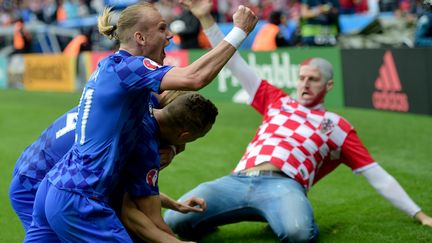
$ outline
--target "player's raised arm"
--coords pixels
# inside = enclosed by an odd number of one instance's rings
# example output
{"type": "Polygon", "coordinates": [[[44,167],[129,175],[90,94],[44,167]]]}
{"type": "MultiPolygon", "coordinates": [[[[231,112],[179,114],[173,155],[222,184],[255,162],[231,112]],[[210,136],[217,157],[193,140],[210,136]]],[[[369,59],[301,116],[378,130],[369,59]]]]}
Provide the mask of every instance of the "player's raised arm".
{"type": "MultiPolygon", "coordinates": [[[[258,20],[254,13],[248,8],[241,5],[233,16],[234,27],[228,35],[213,49],[187,67],[175,67],[166,73],[162,80],[161,87],[160,85],[161,90],[173,89],[184,90],[188,90],[190,89],[197,90],[205,86],[211,82],[225,65],[255,26],[258,20]]],[[[183,2],[189,2],[191,5],[196,4],[203,0],[189,0],[183,2]]]]}
{"type": "MultiPolygon", "coordinates": [[[[203,0],[198,3],[192,4],[191,5],[191,1],[180,1],[185,7],[189,8],[192,13],[198,18],[203,28],[205,33],[213,47],[217,46],[221,42],[222,42],[225,36],[220,30],[214,19],[211,15],[211,11],[212,5],[211,1],[203,0]]],[[[252,98],[259,86],[261,79],[256,73],[244,60],[239,54],[240,53],[236,52],[227,64],[228,68],[232,73],[239,81],[243,87],[252,98]]]]}

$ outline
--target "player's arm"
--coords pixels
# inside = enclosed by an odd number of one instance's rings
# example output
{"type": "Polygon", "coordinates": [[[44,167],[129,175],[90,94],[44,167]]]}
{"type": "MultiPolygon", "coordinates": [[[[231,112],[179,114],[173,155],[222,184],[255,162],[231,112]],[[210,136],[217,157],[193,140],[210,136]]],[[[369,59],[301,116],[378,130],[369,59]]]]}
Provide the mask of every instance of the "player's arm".
{"type": "MultiPolygon", "coordinates": [[[[191,2],[184,3],[185,6],[189,8],[194,15],[199,19],[202,26],[206,35],[211,43],[212,47],[217,47],[218,44],[223,41],[225,36],[220,30],[211,14],[210,15],[212,4],[211,6],[211,2],[203,1],[198,4],[187,4],[191,2]]],[[[227,64],[227,66],[233,74],[239,81],[243,87],[252,98],[255,94],[261,81],[261,80],[254,70],[249,66],[239,54],[237,51],[233,56],[227,64]]]]}
{"type": "Polygon", "coordinates": [[[163,193],[160,193],[160,196],[162,207],[174,210],[182,213],[197,212],[203,212],[206,208],[206,204],[204,199],[200,198],[192,197],[183,202],[178,202],[170,197],[163,193]]]}
{"type": "Polygon", "coordinates": [[[383,169],[379,164],[375,163],[373,159],[353,129],[351,130],[347,136],[342,147],[342,152],[343,160],[350,161],[346,163],[352,168],[360,168],[355,171],[365,177],[371,186],[381,195],[390,202],[397,208],[409,215],[414,217],[423,224],[432,226],[432,219],[421,211],[420,207],[412,200],[401,186],[396,180],[396,179],[383,169]]]}
{"type": "Polygon", "coordinates": [[[147,196],[144,196],[131,198],[132,201],[137,205],[137,209],[147,216],[153,223],[153,224],[161,230],[173,236],[174,236],[174,234],[167,224],[164,221],[161,215],[161,201],[159,195],[151,195],[147,196]]]}
{"type": "Polygon", "coordinates": [[[421,211],[420,207],[413,201],[402,187],[393,176],[392,176],[380,166],[377,164],[367,169],[361,172],[360,172],[377,192],[393,204],[394,206],[403,211],[417,220],[422,224],[432,227],[432,218],[427,215],[421,211]]]}
{"type": "MultiPolygon", "coordinates": [[[[257,18],[250,9],[241,5],[233,16],[235,26],[228,36],[213,49],[188,66],[184,67],[175,67],[166,73],[162,80],[160,88],[162,90],[172,89],[183,90],[197,90],[205,86],[213,80],[222,68],[228,61],[243,41],[256,25],[258,19],[257,18]]],[[[193,4],[199,4],[202,2],[209,2],[212,0],[185,0],[184,3],[193,4]]]]}
{"type": "Polygon", "coordinates": [[[141,239],[147,242],[184,242],[179,240],[172,234],[165,231],[161,229],[144,213],[139,210],[138,207],[127,193],[124,195],[121,214],[121,218],[122,222],[126,228],[141,239]]]}
{"type": "Polygon", "coordinates": [[[148,241],[155,242],[160,242],[177,241],[176,237],[170,231],[169,233],[161,229],[155,224],[152,219],[139,210],[137,206],[126,192],[123,199],[121,214],[121,220],[125,227],[141,239],[148,241]]]}

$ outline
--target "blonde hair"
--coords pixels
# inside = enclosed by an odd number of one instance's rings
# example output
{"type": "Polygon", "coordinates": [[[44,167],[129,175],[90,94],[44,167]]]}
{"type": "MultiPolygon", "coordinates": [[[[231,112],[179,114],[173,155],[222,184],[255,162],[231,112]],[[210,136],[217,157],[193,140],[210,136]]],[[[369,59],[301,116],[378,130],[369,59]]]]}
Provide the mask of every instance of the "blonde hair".
{"type": "Polygon", "coordinates": [[[112,7],[106,7],[103,12],[98,18],[98,29],[100,33],[106,36],[110,39],[114,39],[120,41],[121,44],[127,42],[130,37],[129,33],[137,23],[139,23],[145,13],[142,11],[145,9],[150,9],[158,11],[152,4],[143,2],[132,5],[129,6],[121,12],[117,25],[111,22],[112,17],[111,14],[112,7]]]}

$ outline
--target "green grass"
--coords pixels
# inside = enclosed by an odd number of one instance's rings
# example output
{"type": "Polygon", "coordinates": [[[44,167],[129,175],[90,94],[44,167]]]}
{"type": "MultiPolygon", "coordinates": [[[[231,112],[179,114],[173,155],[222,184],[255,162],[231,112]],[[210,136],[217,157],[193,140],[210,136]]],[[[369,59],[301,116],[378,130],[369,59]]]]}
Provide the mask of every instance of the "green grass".
{"type": "MultiPolygon", "coordinates": [[[[361,176],[355,176],[346,166],[342,166],[313,187],[309,194],[321,232],[320,242],[432,242],[432,228],[423,227],[391,205],[376,193],[361,176]]],[[[375,111],[349,108],[333,110],[348,119],[356,128],[360,137],[376,160],[401,183],[410,195],[427,213],[432,214],[432,173],[432,117],[417,115],[375,111]]],[[[159,183],[162,191],[176,198],[200,183],[226,175],[234,168],[261,121],[261,117],[248,106],[223,102],[216,102],[220,112],[216,124],[207,136],[187,146],[186,151],[177,156],[174,162],[162,172],[159,183]]],[[[12,171],[15,161],[26,146],[35,140],[42,131],[56,118],[78,102],[79,94],[32,93],[8,90],[0,92],[0,242],[22,242],[23,232],[19,221],[11,209],[7,194],[12,171]]],[[[225,226],[204,238],[201,242],[278,242],[265,223],[244,222],[225,226]]]]}

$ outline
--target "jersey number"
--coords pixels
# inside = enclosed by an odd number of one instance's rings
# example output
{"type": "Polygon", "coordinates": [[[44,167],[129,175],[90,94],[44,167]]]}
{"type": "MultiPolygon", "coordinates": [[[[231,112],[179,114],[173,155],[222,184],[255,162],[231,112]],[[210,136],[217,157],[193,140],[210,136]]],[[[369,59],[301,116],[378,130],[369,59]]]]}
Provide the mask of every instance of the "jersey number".
{"type": "Polygon", "coordinates": [[[85,143],[85,131],[91,107],[94,90],[92,89],[87,89],[84,94],[82,102],[84,102],[83,115],[81,123],[81,137],[79,142],[81,145],[85,143]]]}
{"type": "Polygon", "coordinates": [[[65,127],[62,128],[56,132],[56,139],[57,139],[69,132],[75,130],[76,126],[77,118],[77,112],[72,112],[74,113],[68,113],[66,117],[66,123],[65,127]]]}

